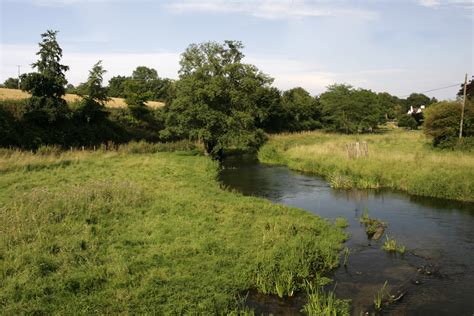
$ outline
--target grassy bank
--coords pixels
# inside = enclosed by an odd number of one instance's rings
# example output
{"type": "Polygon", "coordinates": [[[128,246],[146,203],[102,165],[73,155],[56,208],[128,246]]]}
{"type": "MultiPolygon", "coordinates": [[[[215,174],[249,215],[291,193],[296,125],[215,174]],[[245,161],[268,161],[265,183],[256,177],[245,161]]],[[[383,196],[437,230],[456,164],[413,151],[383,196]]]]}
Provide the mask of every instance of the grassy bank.
{"type": "Polygon", "coordinates": [[[330,134],[315,132],[276,135],[272,136],[269,142],[260,149],[258,156],[260,160],[265,163],[288,165],[291,169],[315,173],[324,177],[336,188],[389,188],[404,191],[411,194],[467,201],[474,201],[474,153],[455,151],[444,151],[433,149],[430,145],[430,140],[426,139],[420,131],[411,131],[393,130],[383,134],[371,135],[351,135],[330,134]],[[349,159],[346,146],[348,142],[367,141],[369,150],[369,158],[349,159]]]}
{"type": "Polygon", "coordinates": [[[266,293],[283,293],[287,295],[302,288],[305,281],[338,265],[338,250],[346,235],[334,226],[319,218],[300,210],[273,204],[268,201],[222,190],[216,180],[218,165],[205,157],[186,152],[165,152],[147,153],[146,146],[110,152],[55,152],[41,155],[22,152],[4,151],[0,153],[0,275],[0,314],[71,314],[157,313],[162,314],[215,314],[240,308],[240,298],[251,288],[266,293]]]}

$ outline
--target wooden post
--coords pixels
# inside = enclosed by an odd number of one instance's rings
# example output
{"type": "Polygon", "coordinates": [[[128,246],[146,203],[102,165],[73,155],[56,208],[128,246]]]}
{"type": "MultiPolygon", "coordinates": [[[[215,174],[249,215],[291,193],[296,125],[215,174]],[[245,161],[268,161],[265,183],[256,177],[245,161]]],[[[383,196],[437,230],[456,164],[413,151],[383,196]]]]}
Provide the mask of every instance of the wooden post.
{"type": "Polygon", "coordinates": [[[461,113],[460,127],[459,136],[459,141],[461,142],[462,139],[463,123],[464,112],[466,100],[467,82],[467,74],[466,72],[465,77],[464,86],[463,97],[461,113]]]}

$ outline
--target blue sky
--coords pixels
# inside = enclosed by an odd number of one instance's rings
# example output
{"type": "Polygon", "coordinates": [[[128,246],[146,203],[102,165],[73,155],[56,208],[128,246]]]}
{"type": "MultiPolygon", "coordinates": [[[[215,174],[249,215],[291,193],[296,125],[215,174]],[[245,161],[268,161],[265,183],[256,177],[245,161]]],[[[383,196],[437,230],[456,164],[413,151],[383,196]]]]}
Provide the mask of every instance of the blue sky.
{"type": "MultiPolygon", "coordinates": [[[[305,0],[203,0],[157,1],[145,0],[0,0],[1,22],[0,81],[17,74],[17,65],[21,65],[22,72],[32,71],[28,66],[35,60],[40,34],[47,29],[61,30],[58,39],[64,51],[64,63],[71,66],[66,78],[74,84],[84,81],[92,65],[100,58],[108,71],[107,80],[114,75],[129,75],[137,65],[144,65],[158,69],[159,76],[177,78],[179,56],[189,44],[211,40],[220,41],[231,39],[242,41],[245,46],[246,62],[253,64],[276,79],[274,85],[284,90],[299,85],[316,95],[323,92],[326,86],[333,83],[347,83],[376,91],[386,91],[399,96],[460,83],[466,72],[473,75],[474,27],[473,0],[378,0],[353,1],[305,0]]],[[[440,98],[453,98],[458,88],[451,88],[426,94],[440,98]]]]}

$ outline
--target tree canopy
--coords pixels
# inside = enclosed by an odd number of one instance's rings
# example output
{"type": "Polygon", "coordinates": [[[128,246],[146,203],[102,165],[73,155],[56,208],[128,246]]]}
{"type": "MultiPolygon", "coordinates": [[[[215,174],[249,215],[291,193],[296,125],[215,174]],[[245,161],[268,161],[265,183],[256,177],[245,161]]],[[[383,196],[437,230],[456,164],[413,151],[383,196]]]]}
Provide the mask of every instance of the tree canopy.
{"type": "Polygon", "coordinates": [[[176,96],[167,109],[166,128],[161,134],[168,138],[176,137],[202,141],[208,153],[215,157],[221,157],[223,149],[235,146],[243,148],[252,148],[263,142],[264,132],[256,126],[266,118],[270,104],[268,97],[273,79],[258,70],[255,66],[243,63],[242,43],[237,41],[226,41],[222,44],[215,42],[208,42],[190,45],[182,55],[180,63],[180,79],[176,84],[176,96]]]}
{"type": "Polygon", "coordinates": [[[335,84],[328,87],[327,91],[320,95],[320,101],[322,109],[322,118],[328,129],[348,133],[354,133],[374,130],[378,125],[383,122],[383,112],[380,107],[377,96],[373,91],[362,89],[354,89],[352,86],[344,84],[335,84]]]}

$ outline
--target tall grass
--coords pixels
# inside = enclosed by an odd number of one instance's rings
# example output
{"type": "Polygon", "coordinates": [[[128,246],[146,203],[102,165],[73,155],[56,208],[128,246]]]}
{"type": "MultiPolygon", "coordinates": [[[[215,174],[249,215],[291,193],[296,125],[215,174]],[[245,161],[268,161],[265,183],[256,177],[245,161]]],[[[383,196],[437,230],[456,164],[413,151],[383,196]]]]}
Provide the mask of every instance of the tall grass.
{"type": "Polygon", "coordinates": [[[269,142],[261,148],[258,154],[259,160],[265,163],[288,165],[292,169],[316,173],[326,178],[334,188],[389,188],[404,191],[411,194],[467,201],[474,201],[474,153],[458,151],[444,151],[432,148],[429,140],[425,138],[421,132],[394,130],[384,134],[362,135],[345,135],[314,132],[275,135],[271,137],[269,142]],[[357,159],[348,159],[346,144],[354,141],[367,141],[369,150],[369,157],[364,157],[357,159]]]}
{"type": "Polygon", "coordinates": [[[328,222],[301,210],[273,204],[265,200],[222,190],[216,179],[219,165],[205,157],[188,152],[156,152],[145,145],[134,144],[129,147],[111,151],[45,151],[41,154],[3,149],[0,155],[0,281],[0,314],[214,314],[230,312],[241,315],[251,315],[253,311],[245,308],[237,297],[250,289],[286,296],[304,288],[305,281],[336,266],[341,243],[347,235],[328,222]]]}

